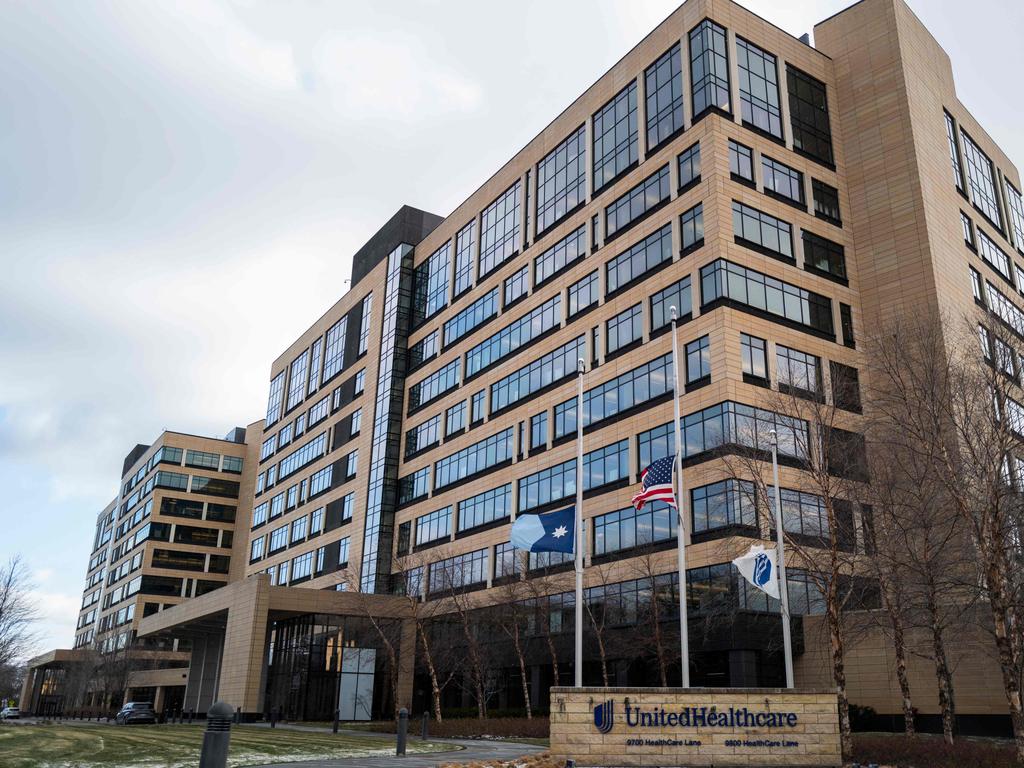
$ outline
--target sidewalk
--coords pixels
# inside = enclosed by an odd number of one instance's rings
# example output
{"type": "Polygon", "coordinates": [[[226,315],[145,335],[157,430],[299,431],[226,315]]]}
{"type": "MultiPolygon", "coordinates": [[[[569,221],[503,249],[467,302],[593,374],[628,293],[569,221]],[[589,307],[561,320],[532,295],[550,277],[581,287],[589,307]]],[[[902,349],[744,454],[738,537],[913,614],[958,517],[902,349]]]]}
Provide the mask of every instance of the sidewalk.
{"type": "MultiPolygon", "coordinates": [[[[429,737],[429,742],[451,744],[451,750],[421,754],[410,754],[403,757],[394,756],[341,758],[335,760],[279,763],[256,766],[252,768],[383,768],[399,766],[403,768],[432,768],[450,762],[472,762],[486,760],[503,761],[526,755],[545,751],[545,747],[503,740],[499,741],[459,739],[448,739],[429,737]]],[[[396,735],[370,732],[361,730],[339,729],[339,734],[379,739],[394,746],[396,735]]],[[[277,728],[319,732],[331,732],[331,728],[281,723],[277,728]]],[[[410,734],[409,743],[417,742],[420,737],[410,734]]],[[[260,723],[255,725],[269,728],[268,724],[260,723]]]]}

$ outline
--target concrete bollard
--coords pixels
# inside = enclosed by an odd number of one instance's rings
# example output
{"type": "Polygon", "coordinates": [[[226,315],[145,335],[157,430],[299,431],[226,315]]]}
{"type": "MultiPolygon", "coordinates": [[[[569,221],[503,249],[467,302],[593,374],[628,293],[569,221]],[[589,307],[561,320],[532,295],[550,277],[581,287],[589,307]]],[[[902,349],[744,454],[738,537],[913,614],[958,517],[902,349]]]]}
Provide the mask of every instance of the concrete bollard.
{"type": "Polygon", "coordinates": [[[193,724],[195,711],[194,708],[193,708],[189,710],[188,722],[190,725],[193,724]]]}
{"type": "Polygon", "coordinates": [[[399,710],[399,714],[397,728],[396,756],[404,756],[406,753],[406,747],[408,723],[409,714],[407,709],[403,707],[399,710]]]}
{"type": "Polygon", "coordinates": [[[216,702],[211,706],[207,716],[207,725],[203,738],[199,768],[226,768],[230,741],[230,733],[233,715],[231,706],[223,702],[216,702]]]}
{"type": "Polygon", "coordinates": [[[422,726],[421,739],[425,742],[428,738],[429,718],[429,714],[425,711],[422,718],[422,726]]]}
{"type": "Polygon", "coordinates": [[[241,707],[237,707],[236,710],[234,720],[235,724],[240,724],[241,722],[241,707]]]}
{"type": "Polygon", "coordinates": [[[339,728],[340,710],[334,710],[334,716],[332,728],[332,733],[337,735],[339,728]]]}

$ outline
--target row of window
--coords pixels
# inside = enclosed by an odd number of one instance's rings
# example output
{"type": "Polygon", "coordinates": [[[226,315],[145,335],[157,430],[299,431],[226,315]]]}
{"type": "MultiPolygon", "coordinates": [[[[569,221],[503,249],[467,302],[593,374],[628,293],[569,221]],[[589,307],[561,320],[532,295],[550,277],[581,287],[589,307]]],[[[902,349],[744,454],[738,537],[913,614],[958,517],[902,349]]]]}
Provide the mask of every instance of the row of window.
{"type": "MultiPolygon", "coordinates": [[[[348,320],[348,313],[330,328],[324,336],[317,339],[294,359],[286,368],[273,377],[270,383],[265,429],[269,429],[286,413],[296,406],[342,370],[345,356],[348,320]]],[[[362,300],[357,357],[367,352],[372,305],[372,293],[368,293],[362,300]]]]}

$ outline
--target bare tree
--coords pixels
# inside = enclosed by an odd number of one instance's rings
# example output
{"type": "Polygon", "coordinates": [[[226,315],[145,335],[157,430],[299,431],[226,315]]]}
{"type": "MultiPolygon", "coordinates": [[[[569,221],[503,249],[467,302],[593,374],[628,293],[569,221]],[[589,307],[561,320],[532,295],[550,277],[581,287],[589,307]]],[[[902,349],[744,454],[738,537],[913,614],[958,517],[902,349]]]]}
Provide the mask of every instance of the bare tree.
{"type": "Polygon", "coordinates": [[[852,754],[852,738],[846,677],[846,653],[851,627],[844,620],[845,613],[860,600],[854,577],[859,572],[852,501],[861,495],[858,488],[868,478],[863,436],[853,430],[855,417],[838,406],[834,398],[826,397],[820,372],[779,371],[780,390],[766,395],[763,408],[743,407],[728,428],[729,453],[724,461],[734,479],[753,483],[760,500],[761,529],[774,528],[774,489],[770,486],[772,441],[777,441],[780,459],[798,471],[787,474],[787,491],[781,491],[783,526],[788,566],[802,568],[809,585],[822,595],[833,682],[837,691],[841,745],[844,756],[852,754]]]}
{"type": "Polygon", "coordinates": [[[385,665],[393,711],[393,717],[397,722],[400,706],[398,691],[400,671],[399,662],[399,648],[401,641],[401,621],[381,618],[374,609],[374,602],[371,595],[360,590],[359,574],[350,571],[346,580],[350,592],[359,595],[364,617],[368,620],[378,637],[384,652],[385,665]]]}
{"type": "Polygon", "coordinates": [[[936,477],[969,537],[978,566],[978,577],[963,585],[964,594],[973,590],[988,608],[996,654],[1013,729],[1019,761],[1024,762],[1024,712],[1021,701],[1022,647],[1021,629],[1016,616],[1020,607],[1022,583],[1019,572],[1022,495],[1022,436],[1024,432],[1024,407],[1015,394],[1019,373],[1020,346],[1006,333],[1000,338],[969,320],[963,324],[945,322],[937,315],[891,326],[872,341],[870,353],[871,372],[877,389],[875,409],[925,457],[935,461],[936,477]]]}
{"type": "Polygon", "coordinates": [[[670,652],[669,639],[662,624],[663,613],[659,590],[666,576],[671,578],[657,556],[657,552],[647,540],[641,543],[636,555],[631,560],[631,570],[640,587],[637,604],[637,623],[646,629],[637,638],[639,649],[653,651],[656,661],[661,687],[668,687],[668,660],[670,652]]]}
{"type": "Polygon", "coordinates": [[[15,555],[9,559],[6,565],[0,566],[0,667],[10,666],[22,661],[29,651],[36,639],[31,627],[39,616],[31,595],[33,587],[27,568],[20,556],[15,555]]]}
{"type": "Polygon", "coordinates": [[[450,646],[443,643],[435,645],[434,640],[435,630],[448,621],[440,612],[438,601],[426,601],[426,577],[428,562],[423,556],[411,555],[394,560],[394,571],[404,586],[402,593],[408,605],[410,615],[415,624],[420,653],[427,671],[431,687],[431,699],[434,718],[438,722],[442,721],[442,697],[444,689],[453,681],[459,665],[451,663],[454,650],[450,646]]]}
{"type": "Polygon", "coordinates": [[[610,614],[607,603],[607,594],[609,586],[614,583],[613,570],[609,564],[592,566],[586,573],[589,585],[585,593],[584,605],[597,647],[603,685],[609,688],[610,682],[608,667],[609,643],[609,633],[608,629],[610,614]]]}
{"type": "Polygon", "coordinates": [[[497,600],[495,607],[498,625],[505,637],[511,642],[520,674],[522,691],[527,719],[532,719],[532,712],[526,662],[526,647],[530,613],[530,609],[528,597],[529,593],[525,584],[526,574],[522,569],[519,574],[521,578],[510,578],[500,584],[496,590],[497,600]]]}

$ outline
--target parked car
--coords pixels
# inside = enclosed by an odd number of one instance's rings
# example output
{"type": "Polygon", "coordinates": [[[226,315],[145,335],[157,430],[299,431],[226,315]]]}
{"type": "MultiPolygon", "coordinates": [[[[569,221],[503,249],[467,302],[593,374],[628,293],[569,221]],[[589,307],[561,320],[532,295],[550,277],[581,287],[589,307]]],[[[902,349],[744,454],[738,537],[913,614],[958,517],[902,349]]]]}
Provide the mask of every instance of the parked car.
{"type": "Polygon", "coordinates": [[[157,723],[156,714],[150,702],[130,702],[125,704],[116,715],[115,722],[120,725],[125,725],[139,723],[157,723]]]}
{"type": "Polygon", "coordinates": [[[20,710],[16,707],[4,707],[0,712],[0,720],[15,719],[20,719],[20,710]]]}

